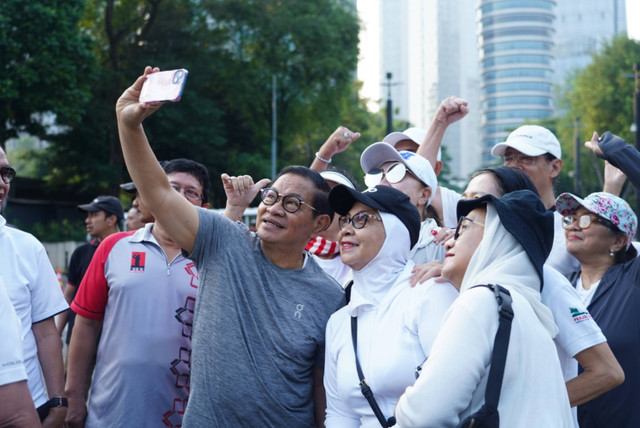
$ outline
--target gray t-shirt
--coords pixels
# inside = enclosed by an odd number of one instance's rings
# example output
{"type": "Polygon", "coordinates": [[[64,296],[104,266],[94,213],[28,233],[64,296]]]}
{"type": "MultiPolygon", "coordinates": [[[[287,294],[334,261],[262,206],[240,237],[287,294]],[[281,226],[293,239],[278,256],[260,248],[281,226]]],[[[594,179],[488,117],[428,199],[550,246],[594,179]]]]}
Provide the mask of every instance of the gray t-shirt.
{"type": "Polygon", "coordinates": [[[200,277],[200,285],[197,296],[192,337],[192,369],[190,397],[182,427],[269,427],[305,427],[314,425],[313,370],[315,365],[323,368],[325,329],[330,315],[344,305],[344,295],[340,286],[309,257],[301,270],[287,270],[274,265],[261,250],[259,238],[241,223],[234,223],[215,212],[199,209],[200,225],[191,258],[196,264],[200,277]]]}

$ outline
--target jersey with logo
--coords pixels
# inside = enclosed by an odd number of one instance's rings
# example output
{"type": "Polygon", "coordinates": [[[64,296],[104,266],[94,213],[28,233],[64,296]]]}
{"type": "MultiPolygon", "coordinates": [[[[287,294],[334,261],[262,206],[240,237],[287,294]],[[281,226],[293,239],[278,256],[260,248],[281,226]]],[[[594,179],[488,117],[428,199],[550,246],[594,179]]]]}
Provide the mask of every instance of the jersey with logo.
{"type": "Polygon", "coordinates": [[[103,320],[102,334],[98,348],[96,367],[89,401],[87,427],[124,426],[157,426],[170,427],[181,426],[190,389],[191,332],[198,278],[194,263],[180,254],[170,261],[151,233],[153,223],[136,231],[117,233],[109,236],[99,246],[85,275],[71,308],[79,315],[91,319],[103,320]]]}

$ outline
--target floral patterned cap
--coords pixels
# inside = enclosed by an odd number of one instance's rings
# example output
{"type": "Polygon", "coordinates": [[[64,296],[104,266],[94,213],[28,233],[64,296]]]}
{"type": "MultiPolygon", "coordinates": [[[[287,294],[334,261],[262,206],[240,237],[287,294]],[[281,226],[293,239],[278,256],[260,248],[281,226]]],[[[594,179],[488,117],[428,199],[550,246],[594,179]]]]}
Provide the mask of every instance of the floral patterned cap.
{"type": "Polygon", "coordinates": [[[582,199],[570,193],[564,193],[559,196],[556,201],[556,209],[562,216],[574,213],[579,206],[581,206],[605,219],[610,221],[619,230],[628,236],[627,248],[629,247],[636,233],[637,227],[637,218],[630,206],[625,200],[609,193],[603,192],[598,192],[588,195],[586,198],[582,199]]]}

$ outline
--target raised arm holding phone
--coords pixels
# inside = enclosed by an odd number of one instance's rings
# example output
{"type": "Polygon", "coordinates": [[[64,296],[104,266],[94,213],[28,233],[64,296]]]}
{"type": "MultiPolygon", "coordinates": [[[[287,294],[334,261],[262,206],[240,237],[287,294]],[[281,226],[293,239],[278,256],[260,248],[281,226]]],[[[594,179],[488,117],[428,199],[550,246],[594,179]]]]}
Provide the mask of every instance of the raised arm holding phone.
{"type": "MultiPolygon", "coordinates": [[[[141,197],[175,242],[189,253],[198,270],[199,284],[193,323],[190,396],[183,422],[184,427],[216,426],[323,426],[326,406],[323,382],[325,327],[331,314],[345,304],[341,286],[328,276],[304,250],[308,241],[331,224],[333,212],[328,202],[329,186],[318,172],[299,166],[286,167],[261,194],[261,200],[256,221],[257,233],[250,232],[247,226],[208,210],[196,209],[171,188],[149,145],[141,122],[163,105],[140,103],[139,96],[145,77],[159,69],[147,67],[144,74],[119,98],[116,109],[120,139],[126,164],[141,197]]],[[[230,200],[227,208],[236,213],[265,181],[254,183],[248,176],[232,177],[224,175],[225,190],[235,192],[236,200],[230,200]]]]}

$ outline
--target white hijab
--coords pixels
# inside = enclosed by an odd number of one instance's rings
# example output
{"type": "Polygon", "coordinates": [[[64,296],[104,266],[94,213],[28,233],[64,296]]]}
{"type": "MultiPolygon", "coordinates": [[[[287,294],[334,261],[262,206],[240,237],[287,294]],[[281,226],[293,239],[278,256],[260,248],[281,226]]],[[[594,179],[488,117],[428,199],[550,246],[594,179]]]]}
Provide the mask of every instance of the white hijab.
{"type": "Polygon", "coordinates": [[[382,246],[374,258],[364,267],[358,271],[352,270],[354,283],[348,309],[351,316],[357,316],[358,307],[371,305],[378,306],[394,285],[408,282],[413,265],[408,258],[410,251],[410,237],[408,229],[395,215],[384,212],[379,212],[385,231],[386,237],[382,246]]]}
{"type": "Polygon", "coordinates": [[[482,240],[471,259],[461,285],[461,293],[476,285],[483,284],[498,284],[525,297],[541,322],[552,338],[555,338],[559,331],[554,321],[551,311],[541,302],[540,291],[541,279],[523,247],[504,227],[493,204],[488,203],[484,234],[482,240]]]}

